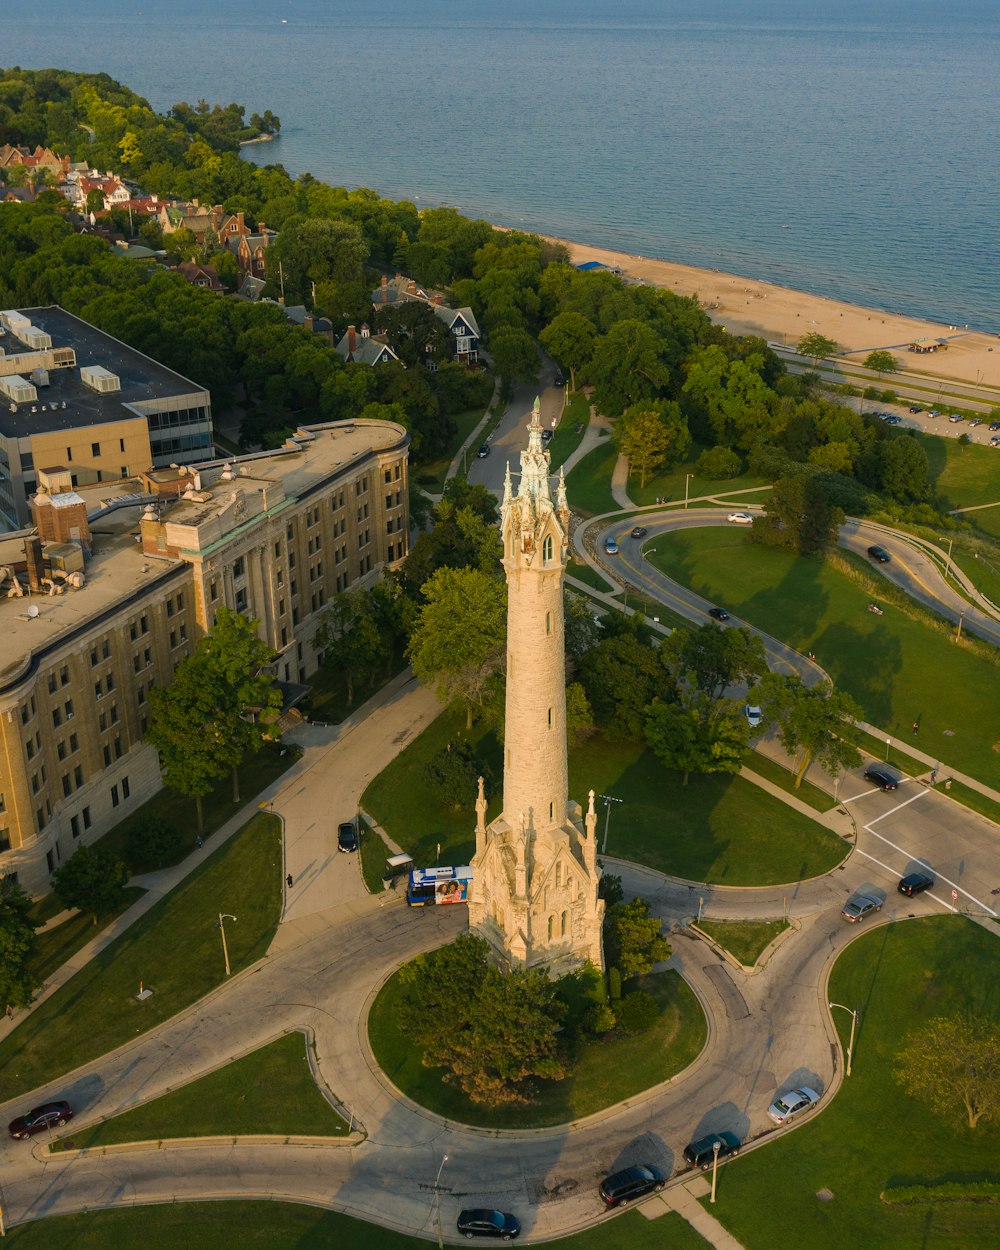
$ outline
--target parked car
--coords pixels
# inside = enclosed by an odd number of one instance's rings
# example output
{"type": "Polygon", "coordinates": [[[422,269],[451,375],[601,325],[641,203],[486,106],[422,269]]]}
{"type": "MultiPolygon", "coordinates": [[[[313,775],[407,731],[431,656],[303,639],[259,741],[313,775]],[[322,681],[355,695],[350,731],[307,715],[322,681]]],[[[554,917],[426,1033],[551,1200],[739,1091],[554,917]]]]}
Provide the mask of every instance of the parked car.
{"type": "Polygon", "coordinates": [[[755,729],[760,726],[762,719],[762,710],[759,706],[753,705],[745,705],[744,712],[748,723],[751,729],[755,729]]]}
{"type": "Polygon", "coordinates": [[[623,1206],[629,1202],[664,1188],[666,1178],[660,1170],[651,1164],[644,1164],[626,1168],[607,1177],[599,1185],[599,1194],[608,1207],[623,1206]]]}
{"type": "Polygon", "coordinates": [[[941,411],[935,410],[930,410],[927,415],[931,418],[936,418],[942,415],[941,411]]]}
{"type": "Polygon", "coordinates": [[[467,1238],[484,1237],[498,1238],[504,1241],[508,1241],[518,1237],[521,1231],[521,1225],[515,1216],[498,1210],[482,1209],[467,1209],[460,1212],[457,1222],[457,1231],[467,1238]]]}
{"type": "Polygon", "coordinates": [[[723,622],[730,619],[730,614],[724,609],[720,607],[711,607],[707,610],[707,614],[714,619],[723,622]]]}
{"type": "Polygon", "coordinates": [[[879,763],[872,763],[865,768],[864,775],[865,779],[872,782],[884,791],[893,791],[898,788],[900,781],[900,776],[887,766],[879,763]]]}
{"type": "Polygon", "coordinates": [[[989,440],[989,445],[993,447],[1000,446],[1000,435],[995,436],[989,440]]]}
{"type": "Polygon", "coordinates": [[[780,1124],[808,1109],[819,1101],[820,1094],[808,1087],[803,1087],[784,1094],[774,1100],[768,1109],[767,1115],[776,1123],[780,1124]]]}
{"type": "Polygon", "coordinates": [[[885,420],[888,425],[898,425],[902,423],[902,417],[898,414],[893,413],[891,414],[886,414],[885,420]]]}
{"type": "Polygon", "coordinates": [[[995,420],[990,422],[989,427],[989,431],[1000,431],[1000,420],[995,420]]]}
{"type": "Polygon", "coordinates": [[[891,555],[882,546],[876,545],[872,545],[867,548],[867,553],[870,558],[880,563],[887,563],[891,561],[891,555]]]}
{"type": "Polygon", "coordinates": [[[983,424],[982,420],[978,418],[974,418],[969,421],[970,428],[977,428],[983,424]]]}
{"type": "Polygon", "coordinates": [[[544,429],[541,434],[541,440],[544,445],[548,445],[551,441],[553,437],[553,431],[550,429],[544,429]]]}
{"type": "Polygon", "coordinates": [[[564,385],[564,380],[561,374],[557,373],[554,378],[553,383],[554,386],[561,387],[564,385]]]}
{"type": "Polygon", "coordinates": [[[635,539],[641,539],[645,537],[647,533],[647,528],[637,524],[631,531],[631,537],[635,539]]]}
{"type": "Polygon", "coordinates": [[[858,892],[851,896],[840,913],[844,919],[852,923],[860,922],[867,916],[881,910],[882,904],[880,900],[873,896],[858,892]]]}
{"type": "Polygon", "coordinates": [[[611,555],[618,554],[619,550],[617,542],[614,537],[609,535],[605,540],[604,547],[605,553],[611,555]]]}
{"type": "Polygon", "coordinates": [[[916,872],[903,877],[897,885],[897,892],[911,898],[933,886],[935,881],[934,877],[927,874],[916,872]]]}
{"type": "Polygon", "coordinates": [[[699,1139],[686,1146],[683,1152],[685,1158],[691,1165],[704,1171],[712,1167],[716,1153],[714,1147],[718,1143],[718,1156],[720,1160],[726,1157],[738,1155],[741,1143],[739,1138],[726,1130],[699,1139]]]}
{"type": "Polygon", "coordinates": [[[342,852],[357,852],[359,843],[356,825],[352,822],[341,822],[338,827],[338,850],[342,852]]]}
{"type": "Polygon", "coordinates": [[[65,1101],[54,1101],[42,1105],[11,1121],[8,1126],[9,1135],[15,1139],[25,1139],[43,1130],[65,1125],[72,1118],[74,1113],[69,1103],[65,1101]]]}
{"type": "Polygon", "coordinates": [[[483,443],[477,451],[477,458],[483,459],[489,457],[491,450],[489,443],[483,443]]]}
{"type": "Polygon", "coordinates": [[[912,414],[916,414],[924,411],[920,405],[911,405],[909,408],[909,412],[912,414]]]}
{"type": "Polygon", "coordinates": [[[728,522],[735,524],[745,525],[753,523],[753,516],[746,512],[733,512],[728,515],[728,522]]]}
{"type": "Polygon", "coordinates": [[[961,423],[964,419],[962,415],[957,413],[954,413],[949,416],[949,423],[961,423]]]}

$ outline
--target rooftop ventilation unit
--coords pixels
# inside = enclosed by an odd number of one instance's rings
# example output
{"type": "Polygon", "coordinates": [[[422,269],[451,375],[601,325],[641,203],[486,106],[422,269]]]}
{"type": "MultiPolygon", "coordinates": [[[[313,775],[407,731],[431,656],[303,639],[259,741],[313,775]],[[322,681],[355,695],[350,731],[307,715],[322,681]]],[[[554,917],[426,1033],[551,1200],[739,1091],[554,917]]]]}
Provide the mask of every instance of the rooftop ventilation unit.
{"type": "Polygon", "coordinates": [[[0,392],[13,402],[19,404],[37,401],[37,392],[35,388],[30,382],[19,374],[0,376],[0,392]]]}
{"type": "Polygon", "coordinates": [[[80,380],[91,389],[101,394],[107,394],[121,391],[121,385],[119,377],[102,366],[84,366],[80,368],[80,380]]]}
{"type": "Polygon", "coordinates": [[[40,329],[30,325],[17,328],[15,332],[18,338],[26,345],[35,350],[46,350],[52,347],[52,337],[40,329]]]}

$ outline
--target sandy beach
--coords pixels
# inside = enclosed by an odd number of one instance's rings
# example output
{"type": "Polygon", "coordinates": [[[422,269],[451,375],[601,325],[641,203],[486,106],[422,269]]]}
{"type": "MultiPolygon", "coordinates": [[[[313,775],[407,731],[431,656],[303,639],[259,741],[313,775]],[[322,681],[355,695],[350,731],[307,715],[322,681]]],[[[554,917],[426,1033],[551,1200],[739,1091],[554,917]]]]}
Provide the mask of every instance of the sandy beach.
{"type": "Polygon", "coordinates": [[[598,248],[555,238],[569,249],[573,264],[595,261],[620,269],[625,277],[697,297],[714,322],[735,334],[760,336],[772,344],[793,347],[806,333],[817,332],[837,342],[841,357],[859,364],[871,350],[891,350],[901,371],[962,383],[986,390],[1000,391],[1000,336],[935,323],[888,312],[883,312],[732,274],[598,248]],[[947,343],[947,349],[918,355],[907,348],[910,343],[947,343]]]}

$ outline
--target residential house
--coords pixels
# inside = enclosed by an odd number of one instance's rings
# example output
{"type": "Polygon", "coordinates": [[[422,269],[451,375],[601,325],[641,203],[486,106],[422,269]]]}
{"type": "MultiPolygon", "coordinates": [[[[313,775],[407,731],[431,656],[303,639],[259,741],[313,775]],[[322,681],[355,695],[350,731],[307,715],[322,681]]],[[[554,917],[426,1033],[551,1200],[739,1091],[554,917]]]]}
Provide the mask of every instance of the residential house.
{"type": "Polygon", "coordinates": [[[132,197],[131,192],[115,175],[108,173],[102,175],[92,170],[90,175],[81,177],[77,183],[80,206],[85,206],[90,192],[95,191],[102,193],[104,212],[117,205],[125,205],[132,197]]]}
{"type": "Polygon", "coordinates": [[[179,273],[192,285],[218,293],[223,293],[224,289],[214,266],[207,264],[199,264],[193,260],[189,262],[183,262],[173,267],[174,271],[179,273]]]}
{"type": "MultiPolygon", "coordinates": [[[[454,335],[454,358],[463,363],[474,366],[478,363],[478,344],[481,334],[471,308],[452,309],[444,303],[444,294],[438,291],[420,286],[412,279],[398,273],[393,278],[383,275],[380,287],[372,293],[372,302],[376,309],[395,306],[409,301],[426,302],[454,335]]],[[[428,361],[429,368],[434,369],[434,362],[428,361]]]]}
{"type": "Polygon", "coordinates": [[[361,363],[374,366],[395,361],[399,364],[399,358],[382,336],[372,335],[368,326],[364,323],[358,332],[354,325],[350,325],[342,338],[337,344],[335,349],[345,362],[361,363]]]}
{"type": "Polygon", "coordinates": [[[22,165],[27,170],[44,169],[53,174],[57,181],[64,180],[70,167],[70,160],[68,156],[58,156],[49,149],[37,145],[33,153],[28,149],[5,144],[0,146],[0,170],[22,165]]]}

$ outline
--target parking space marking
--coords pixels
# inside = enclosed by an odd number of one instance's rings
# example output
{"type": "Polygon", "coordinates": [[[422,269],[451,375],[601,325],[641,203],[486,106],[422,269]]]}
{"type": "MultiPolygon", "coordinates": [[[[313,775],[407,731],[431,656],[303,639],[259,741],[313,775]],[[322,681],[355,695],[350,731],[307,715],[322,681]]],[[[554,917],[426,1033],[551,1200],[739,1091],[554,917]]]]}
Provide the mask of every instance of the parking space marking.
{"type": "MultiPolygon", "coordinates": [[[[934,874],[937,880],[943,881],[971,901],[982,908],[993,918],[997,918],[998,914],[995,910],[974,895],[965,890],[960,884],[946,877],[926,861],[914,855],[875,830],[869,824],[863,826],[864,830],[880,840],[913,862],[920,864],[934,874]]],[[[867,855],[863,851],[859,852],[875,862],[882,863],[873,856],[867,855]]],[[[898,810],[908,804],[903,803],[893,810],[898,810]]]]}

